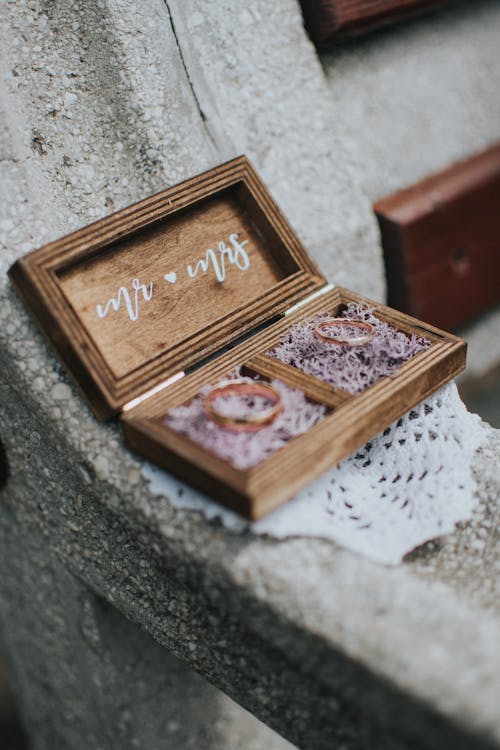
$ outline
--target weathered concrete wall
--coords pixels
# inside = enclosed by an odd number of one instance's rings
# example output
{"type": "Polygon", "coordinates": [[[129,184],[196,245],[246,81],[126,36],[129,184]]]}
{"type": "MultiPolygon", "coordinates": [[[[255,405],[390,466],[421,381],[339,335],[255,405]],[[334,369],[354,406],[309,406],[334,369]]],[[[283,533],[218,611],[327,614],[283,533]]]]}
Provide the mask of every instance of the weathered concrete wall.
{"type": "MultiPolygon", "coordinates": [[[[304,35],[298,8],[289,0],[270,5],[259,1],[244,7],[199,0],[144,3],[110,2],[5,3],[3,31],[7,80],[2,93],[27,173],[28,186],[35,186],[40,209],[33,211],[35,196],[30,197],[31,247],[243,151],[249,154],[329,279],[382,299],[385,292],[378,236],[369,205],[373,200],[498,140],[499,75],[496,54],[500,11],[495,0],[481,0],[363,39],[322,56],[327,82],[312,46],[304,35]],[[41,226],[34,225],[38,214],[51,217],[41,226]]],[[[469,371],[481,372],[500,358],[500,349],[490,345],[499,318],[497,313],[466,332],[471,341],[469,371]]],[[[16,246],[4,225],[6,245],[16,246]]]]}
{"type": "MultiPolygon", "coordinates": [[[[239,736],[235,712],[180,669],[99,599],[103,599],[136,623],[161,644],[300,747],[322,750],[340,746],[350,750],[432,750],[500,747],[497,700],[500,687],[498,565],[500,541],[494,522],[500,482],[495,461],[500,445],[492,430],[490,450],[478,458],[479,490],[483,505],[475,522],[398,569],[387,569],[321,540],[291,539],[283,543],[229,532],[200,514],[176,510],[166,497],[151,497],[137,470],[137,462],[114,439],[111,427],[96,434],[91,448],[100,452],[90,461],[61,435],[59,426],[38,411],[36,401],[23,394],[9,367],[0,371],[0,393],[5,439],[13,474],[0,497],[0,550],[4,574],[0,579],[0,627],[18,676],[27,723],[43,750],[63,745],[72,749],[147,746],[144,738],[156,736],[158,747],[187,737],[186,721],[190,722],[192,743],[206,736],[206,747],[244,747],[263,735],[245,724],[239,736]],[[194,707],[197,703],[202,708],[197,724],[194,707]],[[181,714],[180,726],[167,727],[181,714]],[[207,726],[205,709],[213,720],[207,726]]],[[[275,747],[265,735],[263,747],[275,747]]]]}
{"type": "MultiPolygon", "coordinates": [[[[496,590],[498,539],[478,522],[469,534],[448,541],[441,557],[431,552],[399,571],[386,571],[327,544],[293,540],[280,544],[234,535],[149,493],[140,475],[140,463],[123,449],[118,425],[97,425],[7,283],[5,273],[11,262],[37,245],[245,150],[250,155],[328,277],[381,299],[383,292],[383,272],[362,159],[347,147],[346,130],[316,54],[303,32],[297,6],[292,0],[214,3],[204,0],[15,1],[2,4],[3,57],[0,231],[0,429],[14,474],[1,496],[1,566],[11,574],[0,579],[0,620],[24,690],[24,711],[42,741],[59,731],[80,748],[70,723],[87,728],[89,741],[110,742],[113,732],[86,721],[86,713],[116,688],[116,665],[127,659],[98,644],[95,659],[83,643],[77,620],[85,616],[93,629],[95,592],[145,629],[156,639],[295,742],[317,749],[342,740],[346,747],[394,747],[435,746],[441,737],[470,748],[469,731],[500,738],[495,701],[498,618],[496,590]],[[63,673],[48,676],[62,712],[55,727],[29,685],[36,683],[23,658],[28,652],[42,670],[54,655],[63,673]],[[90,667],[102,658],[107,671],[94,696],[81,696],[81,685],[94,689],[90,667]],[[47,607],[44,633],[31,626],[36,610],[47,607]],[[61,634],[60,649],[48,636],[49,629],[61,634]],[[17,581],[23,581],[25,594],[15,592],[17,581]],[[363,597],[354,596],[362,580],[363,597]],[[63,587],[54,601],[53,586],[63,587]]],[[[493,507],[499,482],[486,473],[495,459],[488,455],[481,464],[484,500],[493,507]]],[[[476,29],[486,39],[496,15],[487,2],[476,29]]],[[[141,722],[124,693],[118,693],[133,713],[128,725],[131,742],[141,722]]],[[[157,672],[155,690],[165,690],[166,677],[157,672]]],[[[151,661],[159,652],[141,643],[151,661]]]]}
{"type": "MultiPolygon", "coordinates": [[[[446,12],[436,13],[356,41],[323,54],[322,61],[328,81],[335,113],[334,131],[345,155],[356,164],[356,174],[366,196],[372,202],[487,147],[500,140],[500,4],[495,0],[480,0],[473,3],[462,3],[446,12]]],[[[496,309],[464,330],[463,334],[469,341],[468,374],[483,373],[500,360],[500,310],[496,309]]]]}
{"type": "MultiPolygon", "coordinates": [[[[343,159],[332,130],[335,113],[316,53],[303,33],[299,11],[289,0],[270,5],[262,0],[242,9],[239,3],[220,5],[204,1],[136,3],[113,0],[87,3],[9,3],[5,6],[4,47],[7,51],[6,108],[11,114],[29,184],[45,178],[45,201],[36,212],[51,216],[44,233],[34,229],[32,245],[39,243],[243,151],[253,159],[282,206],[329,278],[344,283],[357,281],[357,289],[380,297],[384,288],[373,220],[351,165],[343,159]]],[[[15,237],[5,237],[6,245],[15,252],[15,237]]]]}
{"type": "MultiPolygon", "coordinates": [[[[166,750],[262,750],[286,750],[292,746],[250,715],[157,643],[138,626],[133,624],[73,574],[71,561],[63,559],[54,547],[55,538],[44,523],[30,524],[26,512],[20,514],[0,503],[0,543],[2,547],[2,584],[0,588],[0,632],[8,648],[9,660],[21,709],[36,750],[106,750],[110,748],[166,750]]],[[[75,524],[66,517],[66,531],[79,535],[75,524]]],[[[54,490],[53,477],[47,478],[47,488],[54,490]]],[[[21,480],[17,487],[25,494],[26,487],[21,480]]],[[[88,546],[84,554],[92,566],[88,546]]],[[[66,496],[65,503],[72,504],[73,498],[66,496]]]]}

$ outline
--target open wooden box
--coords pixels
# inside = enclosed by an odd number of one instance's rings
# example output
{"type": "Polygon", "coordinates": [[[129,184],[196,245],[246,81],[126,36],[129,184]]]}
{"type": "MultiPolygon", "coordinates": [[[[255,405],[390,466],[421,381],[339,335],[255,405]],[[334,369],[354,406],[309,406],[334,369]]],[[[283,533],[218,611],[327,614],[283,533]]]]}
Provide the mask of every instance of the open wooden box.
{"type": "Polygon", "coordinates": [[[396,311],[326,283],[247,159],[240,157],[32,252],[9,269],[11,278],[99,418],[121,414],[125,440],[132,449],[204,491],[248,518],[257,519],[283,503],[312,479],[367,441],[464,368],[466,345],[462,340],[396,311]],[[329,406],[330,412],[322,421],[250,470],[241,471],[168,427],[163,420],[168,409],[190,401],[203,385],[214,383],[238,366],[265,378],[276,378],[303,391],[308,399],[329,406]],[[394,378],[384,378],[354,397],[265,354],[293,324],[325,311],[335,316],[350,301],[364,301],[376,307],[376,316],[404,332],[424,336],[432,345],[401,366],[394,378]]]}

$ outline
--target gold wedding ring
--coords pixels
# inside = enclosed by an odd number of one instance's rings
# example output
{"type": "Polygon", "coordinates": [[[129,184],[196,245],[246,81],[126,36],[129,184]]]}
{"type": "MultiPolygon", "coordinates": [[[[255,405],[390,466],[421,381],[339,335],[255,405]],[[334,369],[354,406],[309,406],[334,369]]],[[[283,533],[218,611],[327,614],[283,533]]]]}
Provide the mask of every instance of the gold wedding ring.
{"type": "Polygon", "coordinates": [[[321,340],[331,344],[338,344],[352,346],[359,346],[368,343],[374,335],[374,327],[369,323],[357,320],[345,318],[334,318],[322,321],[314,328],[314,335],[321,340]],[[344,336],[337,333],[333,334],[328,334],[327,329],[332,327],[349,329],[356,328],[361,332],[360,335],[350,336],[344,336]]]}
{"type": "Polygon", "coordinates": [[[228,380],[214,387],[206,396],[203,405],[206,416],[221,427],[238,432],[252,432],[257,431],[272,423],[283,410],[280,394],[268,384],[257,382],[248,382],[244,380],[228,380]],[[214,404],[218,398],[232,395],[243,396],[263,397],[272,401],[273,405],[266,409],[258,411],[243,417],[230,417],[219,411],[214,404]]]}

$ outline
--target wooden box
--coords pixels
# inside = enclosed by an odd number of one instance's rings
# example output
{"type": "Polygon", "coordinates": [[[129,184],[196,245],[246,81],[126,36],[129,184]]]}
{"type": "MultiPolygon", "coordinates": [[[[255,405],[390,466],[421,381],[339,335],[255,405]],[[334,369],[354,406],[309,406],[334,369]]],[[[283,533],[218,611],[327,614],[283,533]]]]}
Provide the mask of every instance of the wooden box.
{"type": "Polygon", "coordinates": [[[466,343],[455,337],[375,302],[378,317],[406,333],[419,333],[431,342],[431,346],[401,366],[394,378],[385,378],[353,397],[265,354],[293,324],[323,311],[334,315],[349,302],[364,300],[358,294],[327,284],[247,159],[240,157],[112,215],[25,256],[10,269],[11,278],[98,417],[104,419],[120,413],[126,442],[129,447],[249,518],[259,518],[287,500],[312,479],[363,444],[464,368],[466,343]],[[327,405],[331,411],[323,420],[252,469],[241,471],[166,426],[162,418],[170,408],[188,402],[204,384],[212,384],[238,365],[262,377],[275,377],[302,390],[309,399],[327,405]]]}

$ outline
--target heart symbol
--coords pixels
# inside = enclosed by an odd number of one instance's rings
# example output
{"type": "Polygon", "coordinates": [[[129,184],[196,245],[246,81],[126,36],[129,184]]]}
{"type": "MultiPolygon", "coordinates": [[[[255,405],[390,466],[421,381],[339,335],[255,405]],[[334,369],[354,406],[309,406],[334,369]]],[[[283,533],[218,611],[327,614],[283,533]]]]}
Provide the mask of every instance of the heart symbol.
{"type": "Polygon", "coordinates": [[[174,284],[177,280],[177,276],[176,272],[173,271],[166,274],[165,273],[164,279],[170,283],[174,284]]]}

